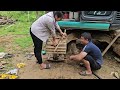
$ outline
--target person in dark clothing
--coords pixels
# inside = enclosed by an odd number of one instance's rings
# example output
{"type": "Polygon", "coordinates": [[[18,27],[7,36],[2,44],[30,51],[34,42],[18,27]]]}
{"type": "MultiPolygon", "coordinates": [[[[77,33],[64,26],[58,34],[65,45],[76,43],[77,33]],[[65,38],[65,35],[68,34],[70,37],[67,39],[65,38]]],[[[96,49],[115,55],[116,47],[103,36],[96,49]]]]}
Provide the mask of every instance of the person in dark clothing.
{"type": "Polygon", "coordinates": [[[46,64],[42,62],[42,55],[41,57],[42,45],[44,41],[45,43],[50,36],[51,34],[53,38],[53,46],[55,46],[59,43],[58,42],[56,38],[56,29],[60,32],[61,36],[66,36],[66,33],[63,33],[59,26],[57,22],[58,21],[62,19],[63,15],[61,11],[55,11],[53,12],[49,12],[46,14],[45,14],[36,20],[31,26],[30,30],[30,34],[32,38],[34,45],[34,52],[35,56],[38,61],[39,65],[40,63],[40,68],[42,69],[46,69],[50,68],[50,64],[46,64]]]}
{"type": "Polygon", "coordinates": [[[92,74],[92,70],[96,70],[100,69],[102,64],[103,64],[103,59],[102,54],[100,50],[96,45],[92,43],[92,38],[90,33],[85,32],[81,34],[80,40],[81,44],[85,45],[82,51],[80,51],[82,52],[76,55],[71,55],[70,58],[72,60],[77,60],[82,62],[85,66],[87,70],[85,71],[80,71],[79,74],[81,75],[85,75],[83,76],[87,75],[91,75],[92,74]]]}

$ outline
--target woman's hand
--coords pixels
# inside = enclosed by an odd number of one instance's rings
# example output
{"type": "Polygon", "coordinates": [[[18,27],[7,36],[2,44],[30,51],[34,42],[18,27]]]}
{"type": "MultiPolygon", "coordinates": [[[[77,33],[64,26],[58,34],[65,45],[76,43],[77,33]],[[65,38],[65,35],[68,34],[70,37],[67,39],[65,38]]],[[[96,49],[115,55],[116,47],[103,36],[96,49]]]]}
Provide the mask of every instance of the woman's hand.
{"type": "Polygon", "coordinates": [[[64,38],[68,37],[67,36],[67,34],[62,32],[61,31],[61,36],[64,38]]]}

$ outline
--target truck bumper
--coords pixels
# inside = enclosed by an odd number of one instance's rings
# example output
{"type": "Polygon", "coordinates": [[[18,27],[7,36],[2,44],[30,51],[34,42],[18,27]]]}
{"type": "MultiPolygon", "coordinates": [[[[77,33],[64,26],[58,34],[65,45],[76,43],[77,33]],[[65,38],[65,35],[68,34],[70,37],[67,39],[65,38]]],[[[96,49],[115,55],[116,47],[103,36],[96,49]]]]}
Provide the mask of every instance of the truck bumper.
{"type": "Polygon", "coordinates": [[[77,29],[90,30],[96,30],[105,31],[109,31],[110,24],[106,23],[95,23],[91,22],[93,23],[89,22],[82,22],[68,21],[58,21],[58,25],[62,28],[68,28],[73,29],[77,29]]]}

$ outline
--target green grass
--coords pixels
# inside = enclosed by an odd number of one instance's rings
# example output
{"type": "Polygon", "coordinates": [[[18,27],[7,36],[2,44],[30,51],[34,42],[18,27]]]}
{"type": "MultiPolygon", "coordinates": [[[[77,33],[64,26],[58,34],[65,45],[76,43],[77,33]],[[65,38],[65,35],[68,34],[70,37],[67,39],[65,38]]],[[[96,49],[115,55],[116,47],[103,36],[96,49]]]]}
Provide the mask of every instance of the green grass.
{"type": "MultiPolygon", "coordinates": [[[[21,34],[29,34],[29,29],[31,25],[36,19],[36,15],[35,11],[30,11],[29,14],[29,21],[28,19],[28,15],[27,11],[0,11],[0,16],[4,16],[11,17],[11,19],[16,20],[17,20],[15,23],[15,24],[8,25],[0,26],[0,35],[5,35],[12,34],[16,35],[21,34]]],[[[44,11],[39,11],[39,16],[43,15],[44,13],[44,11]]]]}
{"type": "Polygon", "coordinates": [[[16,23],[9,26],[7,25],[1,28],[0,29],[0,33],[1,31],[0,35],[4,35],[13,34],[11,35],[15,34],[13,35],[24,34],[29,34],[29,32],[30,24],[26,22],[22,23],[20,22],[16,22],[16,23]]]}
{"type": "MultiPolygon", "coordinates": [[[[10,17],[15,20],[23,22],[28,21],[30,20],[30,22],[36,20],[36,12],[34,11],[29,11],[29,20],[28,19],[28,11],[0,11],[0,16],[5,16],[10,17]]],[[[39,16],[43,15],[44,13],[44,11],[39,11],[39,16]]]]}
{"type": "MultiPolygon", "coordinates": [[[[7,25],[3,25],[1,26],[0,24],[0,36],[15,35],[22,35],[25,37],[22,37],[14,39],[14,44],[19,46],[23,49],[27,48],[28,47],[33,44],[32,41],[31,37],[29,35],[29,29],[32,23],[37,19],[36,16],[36,11],[29,11],[29,13],[28,15],[28,11],[0,11],[0,16],[7,16],[9,18],[11,17],[12,20],[16,20],[15,23],[16,24],[7,25]],[[29,19],[28,17],[29,16],[29,19]]],[[[44,11],[39,11],[39,16],[43,15],[44,13],[44,11]]],[[[0,52],[3,51],[4,51],[4,47],[0,47],[0,52]]]]}
{"type": "Polygon", "coordinates": [[[27,37],[17,38],[13,41],[15,41],[15,45],[16,44],[22,48],[23,49],[27,48],[32,45],[32,40],[30,36],[25,36],[27,37]]]}
{"type": "Polygon", "coordinates": [[[4,52],[4,48],[2,47],[0,47],[0,52],[4,52]]]}

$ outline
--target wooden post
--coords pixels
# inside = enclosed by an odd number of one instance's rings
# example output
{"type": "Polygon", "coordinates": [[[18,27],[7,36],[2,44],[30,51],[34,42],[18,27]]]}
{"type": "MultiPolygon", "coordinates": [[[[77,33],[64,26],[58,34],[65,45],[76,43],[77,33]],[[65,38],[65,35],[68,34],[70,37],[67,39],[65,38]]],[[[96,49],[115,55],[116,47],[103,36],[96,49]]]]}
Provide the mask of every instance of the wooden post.
{"type": "Polygon", "coordinates": [[[39,16],[39,11],[36,11],[36,18],[40,17],[39,16]]]}
{"type": "Polygon", "coordinates": [[[102,55],[103,57],[108,50],[110,48],[120,35],[120,34],[119,32],[117,36],[116,34],[116,36],[112,41],[106,48],[103,52],[102,55]]]}
{"type": "Polygon", "coordinates": [[[30,13],[28,10],[28,23],[30,20],[29,16],[31,15],[29,15],[30,13]]]}

